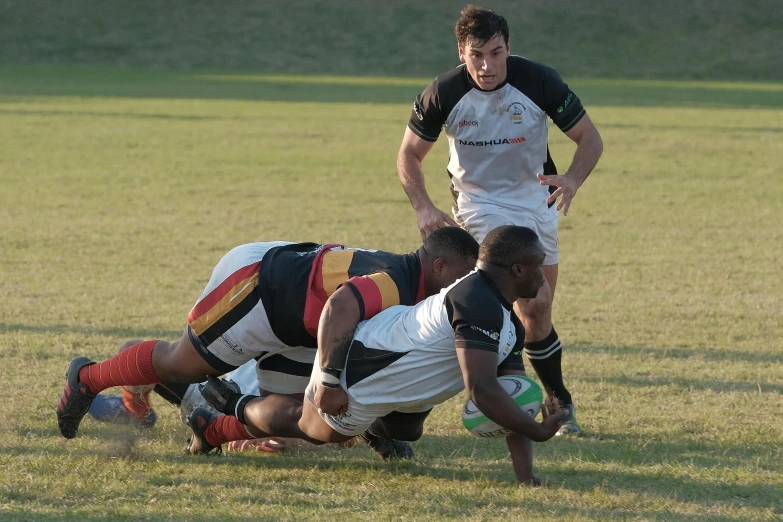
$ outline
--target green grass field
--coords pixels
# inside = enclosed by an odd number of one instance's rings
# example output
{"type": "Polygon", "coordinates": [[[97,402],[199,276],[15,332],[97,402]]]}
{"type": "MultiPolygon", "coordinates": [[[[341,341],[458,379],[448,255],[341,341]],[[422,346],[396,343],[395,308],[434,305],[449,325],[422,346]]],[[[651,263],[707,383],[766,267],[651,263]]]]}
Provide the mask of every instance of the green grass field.
{"type": "MultiPolygon", "coordinates": [[[[783,155],[783,84],[573,80],[606,142],[604,158],[561,223],[562,261],[554,321],[566,344],[565,371],[588,436],[575,440],[554,440],[536,446],[536,468],[550,486],[536,490],[516,486],[503,442],[474,439],[458,422],[463,395],[437,408],[420,443],[417,462],[383,463],[366,447],[268,455],[235,454],[222,458],[189,458],[180,453],[188,432],[171,406],[156,402],[161,419],[149,435],[84,420],[78,439],[61,439],[54,415],[68,361],[77,355],[105,358],[131,337],[176,339],[215,262],[231,247],[245,242],[284,239],[337,242],[403,252],[419,246],[414,215],[396,178],[395,159],[412,98],[428,80],[169,72],[63,67],[4,67],[0,69],[0,370],[4,390],[0,413],[0,520],[332,520],[572,520],[761,521],[783,518],[783,298],[780,281],[783,199],[780,165],[783,155]]],[[[425,164],[430,192],[443,209],[449,204],[445,143],[439,143],[425,164]]],[[[552,137],[553,157],[565,168],[574,147],[556,131],[552,137]]]]}

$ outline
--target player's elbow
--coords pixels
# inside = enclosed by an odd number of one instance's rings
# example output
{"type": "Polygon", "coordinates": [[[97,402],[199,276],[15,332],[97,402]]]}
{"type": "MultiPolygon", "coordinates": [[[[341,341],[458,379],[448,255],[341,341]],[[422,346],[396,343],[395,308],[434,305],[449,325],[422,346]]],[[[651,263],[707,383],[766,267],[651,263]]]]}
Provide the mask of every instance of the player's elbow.
{"type": "Polygon", "coordinates": [[[602,155],[604,148],[603,141],[599,133],[596,129],[595,133],[594,142],[594,149],[597,156],[599,157],[602,155]]]}
{"type": "Polygon", "coordinates": [[[493,384],[486,379],[476,379],[474,380],[469,380],[466,384],[466,390],[469,398],[472,400],[479,410],[483,411],[491,404],[494,390],[492,384],[498,385],[496,380],[493,384]]]}

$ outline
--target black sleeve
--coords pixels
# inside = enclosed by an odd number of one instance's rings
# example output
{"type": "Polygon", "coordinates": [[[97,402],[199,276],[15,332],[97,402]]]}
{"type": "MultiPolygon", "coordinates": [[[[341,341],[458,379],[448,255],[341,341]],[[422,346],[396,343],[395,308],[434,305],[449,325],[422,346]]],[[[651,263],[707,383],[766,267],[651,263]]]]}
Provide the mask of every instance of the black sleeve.
{"type": "Polygon", "coordinates": [[[523,363],[522,353],[524,348],[525,331],[521,321],[513,313],[511,318],[516,328],[516,343],[510,353],[498,367],[499,370],[520,370],[525,371],[524,361],[523,363]]]}
{"type": "Polygon", "coordinates": [[[563,132],[570,130],[586,113],[579,98],[568,86],[554,69],[546,67],[544,77],[544,100],[544,111],[563,132]]]}
{"type": "Polygon", "coordinates": [[[421,138],[427,141],[433,142],[437,141],[442,128],[448,115],[444,113],[438,93],[438,82],[436,80],[427,87],[422,93],[418,95],[414,103],[409,121],[408,126],[413,132],[421,138]]]}
{"type": "Polygon", "coordinates": [[[481,349],[498,353],[500,333],[503,323],[502,305],[495,300],[489,300],[485,303],[478,302],[474,299],[461,299],[459,294],[452,296],[450,292],[445,295],[445,304],[448,316],[455,333],[455,347],[460,348],[481,349]]]}

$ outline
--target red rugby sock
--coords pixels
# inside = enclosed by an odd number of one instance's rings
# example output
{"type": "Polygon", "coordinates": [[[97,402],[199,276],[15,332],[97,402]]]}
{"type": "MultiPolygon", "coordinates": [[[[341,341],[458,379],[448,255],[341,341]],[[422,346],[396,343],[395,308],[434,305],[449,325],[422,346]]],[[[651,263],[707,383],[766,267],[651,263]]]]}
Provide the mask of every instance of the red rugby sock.
{"type": "Polygon", "coordinates": [[[114,357],[101,362],[83,367],[79,373],[79,380],[88,386],[91,392],[96,394],[108,388],[118,386],[135,386],[147,384],[156,384],[161,382],[154,371],[151,359],[154,346],[157,341],[153,340],[138,343],[123,351],[114,357]]]}
{"type": "Polygon", "coordinates": [[[208,426],[204,433],[205,438],[208,444],[212,446],[217,447],[225,443],[237,440],[253,439],[254,437],[248,433],[246,426],[233,416],[225,415],[218,418],[208,426]]]}

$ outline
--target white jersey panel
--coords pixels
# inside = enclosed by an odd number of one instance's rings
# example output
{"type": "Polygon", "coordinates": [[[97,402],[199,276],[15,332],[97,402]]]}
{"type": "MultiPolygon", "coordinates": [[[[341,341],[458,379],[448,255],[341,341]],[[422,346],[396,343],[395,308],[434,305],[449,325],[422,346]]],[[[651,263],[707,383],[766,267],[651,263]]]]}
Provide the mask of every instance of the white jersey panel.
{"type": "MultiPolygon", "coordinates": [[[[442,403],[464,389],[462,373],[456,353],[454,328],[450,322],[445,304],[447,294],[465,278],[413,307],[398,306],[390,308],[371,319],[360,324],[354,338],[368,349],[405,353],[400,358],[369,376],[349,386],[345,378],[350,372],[343,372],[342,383],[357,403],[364,404],[391,404],[400,407],[407,407],[442,403]]],[[[517,329],[511,318],[511,311],[498,306],[503,312],[500,331],[491,333],[498,343],[498,364],[503,362],[517,343],[517,329]]],[[[354,364],[349,354],[348,367],[354,364]]],[[[476,277],[475,272],[466,277],[476,277]]],[[[356,349],[356,343],[350,349],[356,349]]]]}
{"type": "Polygon", "coordinates": [[[509,83],[499,90],[489,92],[473,89],[460,100],[448,117],[444,129],[449,142],[450,154],[448,167],[457,196],[457,213],[479,210],[483,213],[503,213],[504,209],[523,210],[534,214],[543,220],[554,219],[558,212],[547,205],[548,187],[540,184],[535,174],[543,172],[547,157],[548,117],[532,100],[509,83]]]}

